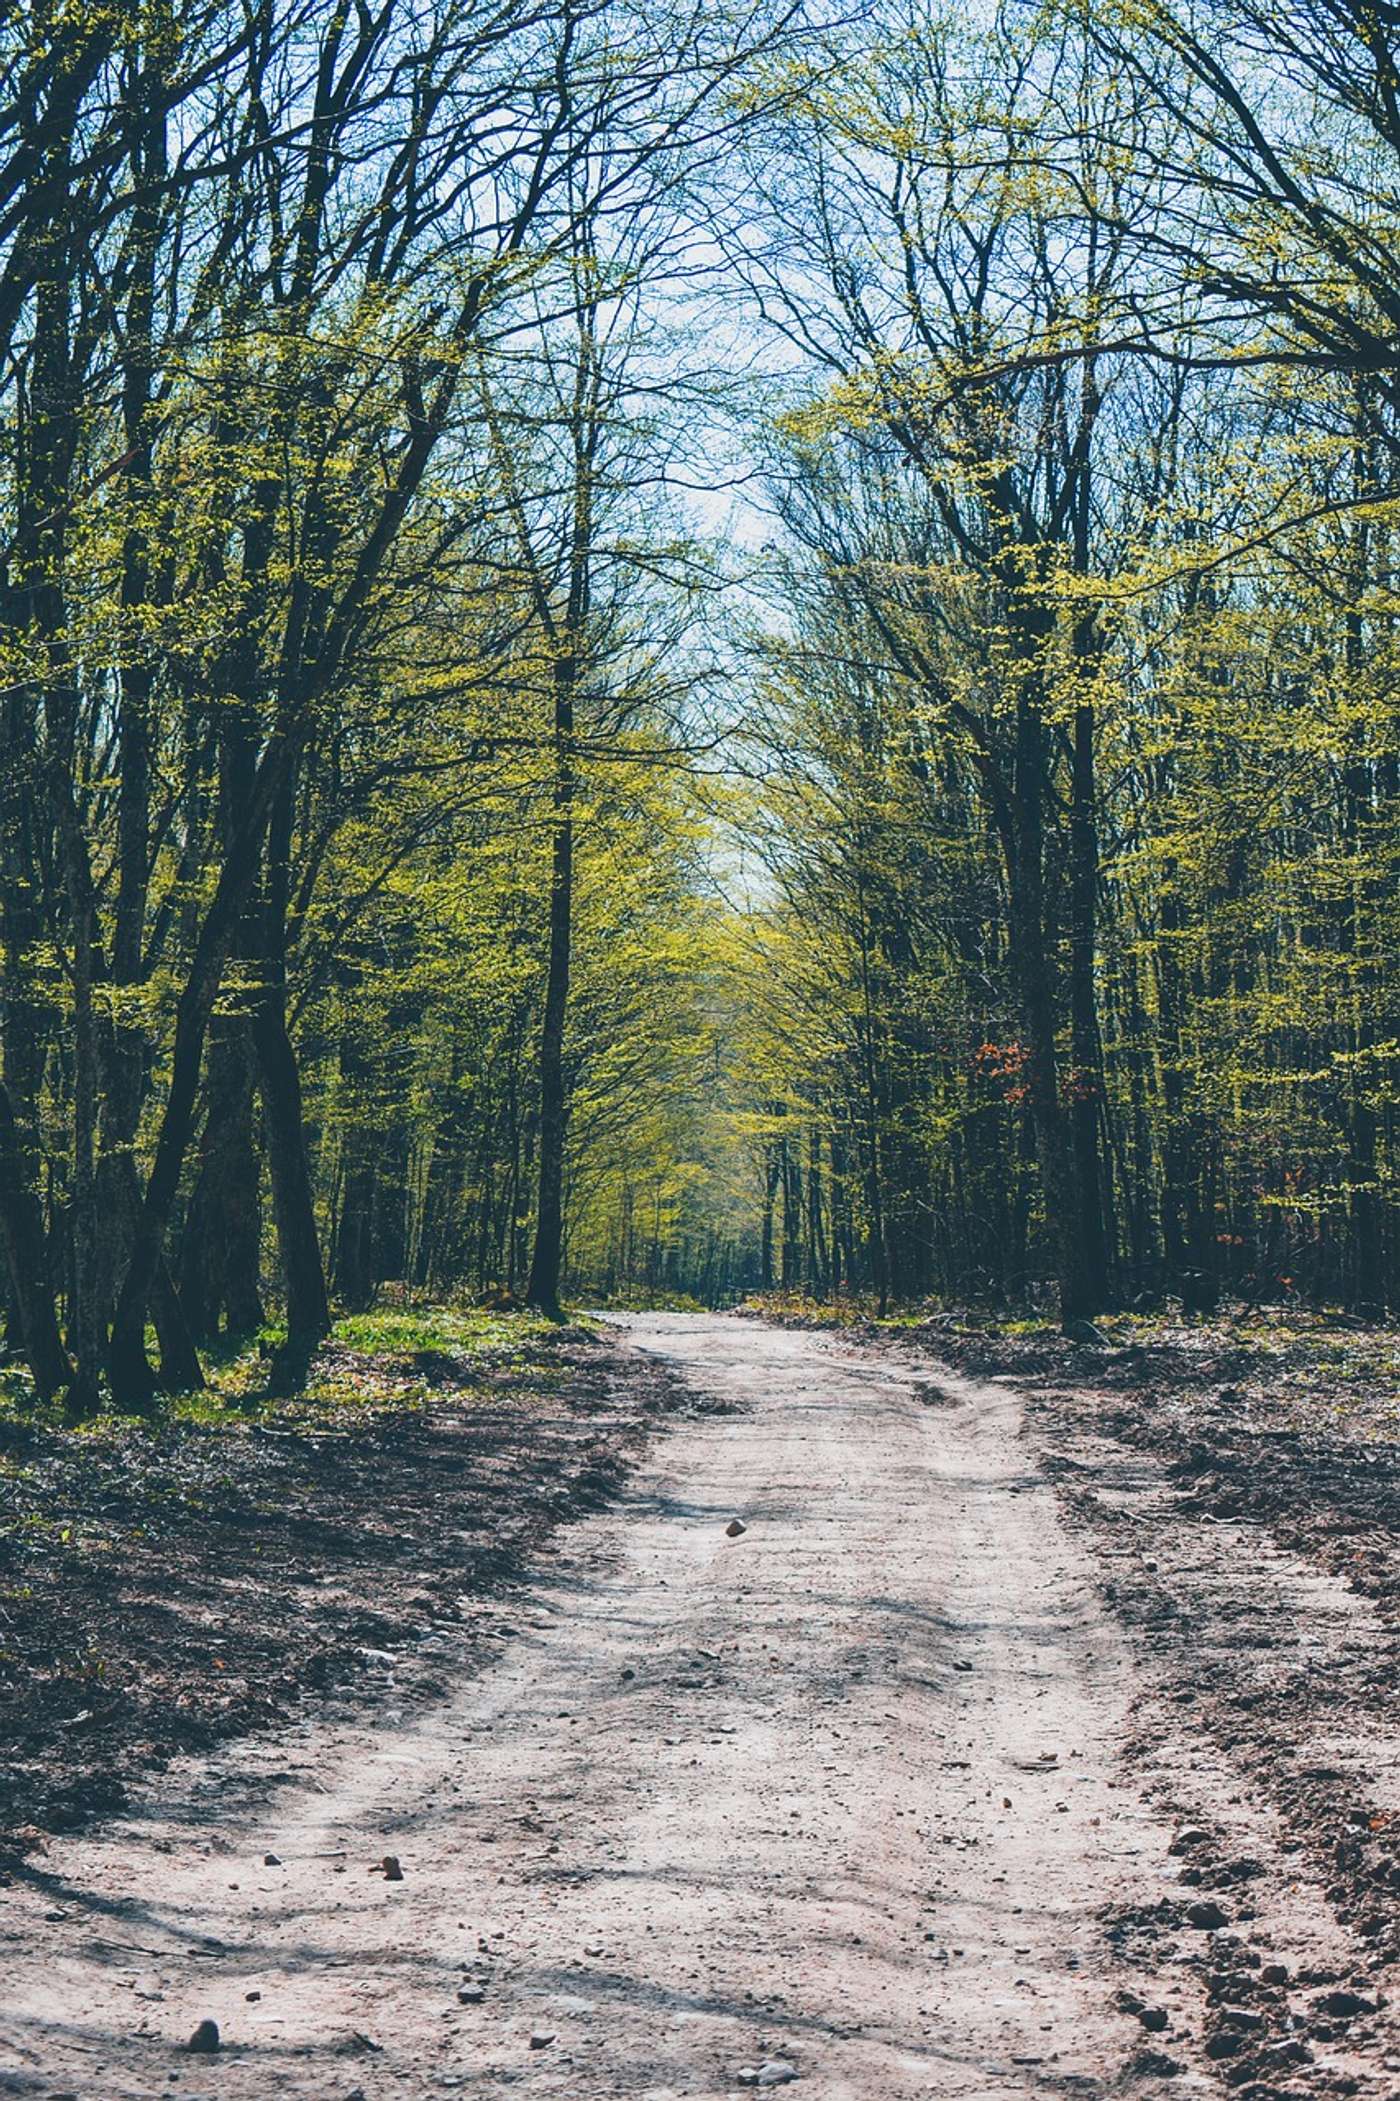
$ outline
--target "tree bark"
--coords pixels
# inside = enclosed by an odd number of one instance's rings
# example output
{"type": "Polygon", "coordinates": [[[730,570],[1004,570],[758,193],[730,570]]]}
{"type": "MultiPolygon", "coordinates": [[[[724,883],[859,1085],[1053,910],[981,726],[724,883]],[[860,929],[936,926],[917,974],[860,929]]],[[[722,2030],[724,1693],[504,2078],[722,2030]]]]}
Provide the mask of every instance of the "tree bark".
{"type": "Polygon", "coordinates": [[[1071,1116],[1084,1294],[1091,1310],[1108,1304],[1110,1295],[1110,1255],[1105,1216],[1104,1181],[1100,1153],[1104,1114],[1104,1095],[1095,974],[1098,871],[1098,839],[1094,752],[1094,710],[1088,703],[1079,704],[1074,718],[1070,830],[1071,880],[1070,884],[1071,1116]]]}
{"type": "Polygon", "coordinates": [[[26,1152],[7,1086],[0,1080],[0,1221],[12,1299],[20,1324],[20,1339],[40,1400],[48,1401],[71,1385],[74,1371],[59,1332],[42,1212],[29,1175],[26,1152]]]}
{"type": "Polygon", "coordinates": [[[552,857],[547,978],[540,1053],[539,1151],[536,1228],[527,1296],[529,1304],[548,1313],[558,1312],[562,1257],[564,1164],[568,1114],[564,1048],[572,944],[573,826],[571,817],[572,775],[562,755],[554,796],[556,815],[552,857]]]}
{"type": "Polygon", "coordinates": [[[305,1138],[300,1078],[280,996],[260,999],[253,1022],[275,1213],[286,1289],[287,1339],[275,1362],[278,1383],[301,1384],[313,1353],[329,1332],[331,1320],[315,1214],[314,1195],[305,1138]]]}
{"type": "Polygon", "coordinates": [[[1045,895],[1046,731],[1041,707],[1042,655],[1049,633],[1047,618],[1038,607],[1017,608],[1016,632],[1022,663],[1017,715],[1007,863],[1013,955],[1025,1031],[1025,1082],[1035,1138],[1046,1227],[1055,1251],[1060,1320],[1067,1329],[1097,1309],[1086,1257],[1074,1150],[1060,1098],[1056,1043],[1058,1014],[1056,977],[1045,895]]]}
{"type": "Polygon", "coordinates": [[[245,820],[223,861],[215,892],[198,935],[187,978],[178,1002],[167,1099],[111,1331],[108,1368],[115,1402],[126,1407],[148,1406],[156,1385],[145,1353],[144,1328],[148,1299],[161,1261],[164,1237],[177,1195],[182,1166],[192,1131],[205,1037],[235,934],[256,878],[262,840],[274,800],[295,754],[291,736],[276,732],[261,760],[245,820]]]}
{"type": "Polygon", "coordinates": [[[202,1341],[254,1333],[264,1320],[260,1283],[259,1163],[254,1141],[253,1096],[253,1052],[246,1012],[216,1013],[211,1022],[206,1067],[206,1115],[194,1188],[187,1208],[180,1257],[180,1291],[193,1332],[202,1341]]]}
{"type": "Polygon", "coordinates": [[[579,669],[578,649],[588,608],[589,493],[583,466],[576,464],[575,507],[566,634],[557,640],[553,688],[554,777],[553,802],[554,814],[546,987],[540,1049],[539,1146],[536,1227],[527,1296],[529,1304],[553,1315],[559,1308],[563,1244],[563,1188],[570,1092],[565,1065],[565,1035],[572,952],[574,845],[574,702],[579,669]]]}
{"type": "Polygon", "coordinates": [[[330,1331],[331,1317],[317,1225],[313,1183],[306,1139],[300,1074],[286,1019],[287,902],[291,847],[294,772],[289,768],[273,809],[267,845],[267,886],[261,922],[260,980],[253,993],[251,1027],[264,1113],[265,1138],[286,1295],[286,1341],[273,1363],[276,1384],[294,1387],[302,1384],[313,1353],[330,1331]]]}

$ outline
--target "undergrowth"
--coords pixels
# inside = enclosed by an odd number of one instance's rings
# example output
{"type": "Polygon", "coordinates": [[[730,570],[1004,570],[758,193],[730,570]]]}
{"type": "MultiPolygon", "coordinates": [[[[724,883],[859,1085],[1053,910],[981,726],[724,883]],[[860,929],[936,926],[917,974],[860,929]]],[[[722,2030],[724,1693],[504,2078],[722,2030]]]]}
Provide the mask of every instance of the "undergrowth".
{"type": "Polygon", "coordinates": [[[38,1404],[27,1371],[16,1365],[0,1366],[0,1444],[25,1429],[102,1439],[167,1428],[230,1432],[274,1419],[307,1426],[345,1414],[417,1406],[446,1383],[468,1389],[487,1372],[535,1367],[547,1378],[551,1345],[577,1332],[533,1311],[399,1305],[342,1316],[313,1361],[305,1387],[291,1395],[270,1390],[270,1372],[282,1331],[271,1325],[253,1336],[225,1341],[204,1352],[205,1387],[159,1398],[151,1415],[136,1417],[105,1412],[79,1424],[66,1422],[61,1402],[38,1404]]]}

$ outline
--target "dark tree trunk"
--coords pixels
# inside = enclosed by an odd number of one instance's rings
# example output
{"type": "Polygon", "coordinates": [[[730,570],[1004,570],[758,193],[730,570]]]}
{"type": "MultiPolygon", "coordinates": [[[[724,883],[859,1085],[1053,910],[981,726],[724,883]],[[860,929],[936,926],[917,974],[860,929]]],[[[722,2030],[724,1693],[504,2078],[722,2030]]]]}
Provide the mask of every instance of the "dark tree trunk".
{"type": "Polygon", "coordinates": [[[855,1286],[855,1244],[846,1137],[839,1127],[833,1126],[830,1138],[833,1274],[833,1285],[838,1291],[843,1281],[849,1290],[855,1286]]]}
{"type": "MultiPolygon", "coordinates": [[[[1376,883],[1358,877],[1352,882],[1343,908],[1339,946],[1353,967],[1352,1016],[1348,1028],[1351,1078],[1348,1091],[1346,1180],[1349,1200],[1350,1253],[1345,1296],[1351,1310],[1366,1317],[1379,1317],[1386,1308],[1383,1213],[1377,1154],[1379,1118],[1375,1102],[1375,1023],[1373,1011],[1376,971],[1364,949],[1371,936],[1367,906],[1374,907],[1376,883]]],[[[1346,844],[1368,866],[1375,866],[1376,841],[1371,837],[1369,769],[1359,760],[1346,767],[1343,786],[1346,844]]]]}
{"type": "Polygon", "coordinates": [[[1035,1139],[1046,1228],[1054,1250],[1061,1324],[1068,1328],[1097,1309],[1085,1248],[1073,1143],[1060,1098],[1056,1045],[1058,1014],[1056,974],[1045,890],[1046,733],[1038,694],[1042,675],[1038,659],[1046,640],[1044,617],[1033,611],[1022,615],[1022,646],[1029,660],[1019,696],[1010,825],[1005,833],[1013,958],[1025,1032],[1025,1083],[1035,1139]]]}
{"type": "Polygon", "coordinates": [[[1098,873],[1098,842],[1094,750],[1094,715],[1090,705],[1076,707],[1073,734],[1071,822],[1070,945],[1071,1042],[1072,1060],[1070,1109],[1079,1215],[1080,1262],[1087,1311],[1103,1307],[1110,1299],[1110,1254],[1105,1221],[1105,1194],[1100,1149],[1105,1107],[1095,976],[1098,873]]]}
{"type": "Polygon", "coordinates": [[[164,1238],[177,1196],[182,1167],[192,1132],[205,1038],[227,959],[256,877],[261,843],[275,797],[294,754],[288,739],[274,737],[263,759],[245,821],[224,858],[214,896],[200,929],[186,982],[178,1001],[169,1086],[152,1164],[134,1233],[127,1269],[113,1320],[109,1351],[109,1369],[114,1399],[122,1408],[147,1406],[156,1388],[145,1350],[144,1327],[150,1293],[161,1262],[164,1238]]]}
{"type": "MultiPolygon", "coordinates": [[[[68,1403],[77,1415],[93,1413],[98,1405],[103,1316],[98,1296],[98,1230],[96,1183],[98,1052],[94,983],[101,973],[94,951],[100,938],[90,861],[75,784],[79,699],[67,604],[68,499],[79,439],[79,355],[74,342],[75,239],[69,176],[73,135],[51,109],[45,123],[31,104],[20,113],[44,170],[47,208],[27,230],[35,271],[27,414],[20,420],[15,468],[16,518],[12,557],[18,588],[15,609],[33,671],[32,719],[42,719],[44,738],[42,779],[66,911],[67,969],[71,1002],[72,1147],[69,1216],[71,1243],[66,1342],[74,1368],[68,1403]]],[[[62,917],[55,911],[54,930],[62,942],[62,917]]]]}
{"type": "Polygon", "coordinates": [[[248,1018],[244,1012],[216,1013],[211,1023],[206,1068],[207,1109],[194,1188],[187,1210],[180,1254],[180,1293],[193,1331],[200,1341],[255,1333],[264,1320],[260,1283],[261,1236],[259,1163],[255,1143],[253,1105],[253,1056],[248,1018]]]}
{"type": "MultiPolygon", "coordinates": [[[[1384,1313],[1387,1301],[1384,1250],[1384,1209],[1376,1155],[1379,1132],[1375,1071],[1377,967],[1372,950],[1374,917],[1385,887],[1376,872],[1385,865],[1372,806],[1373,773],[1362,748],[1349,754],[1342,778],[1343,841],[1361,871],[1349,882],[1342,909],[1339,944],[1352,969],[1348,1041],[1351,1082],[1348,1090],[1346,1175],[1350,1231],[1344,1295],[1351,1310],[1370,1318],[1384,1313]]],[[[1362,607],[1372,560],[1371,528],[1363,513],[1353,528],[1344,650],[1347,673],[1359,685],[1365,676],[1366,630],[1362,607]]],[[[1357,388],[1352,490],[1362,500],[1374,487],[1374,413],[1364,384],[1357,388]]]]}
{"type": "Polygon", "coordinates": [[[273,807],[268,833],[266,895],[257,922],[261,931],[260,978],[252,995],[251,1028],[264,1116],[264,1133],[286,1297],[286,1341],[273,1366],[275,1383],[293,1388],[303,1383],[312,1355],[330,1331],[331,1317],[316,1219],[313,1182],[307,1144],[299,1068],[286,1023],[287,918],[292,840],[295,771],[289,768],[273,807]]]}
{"type": "MultiPolygon", "coordinates": [[[[118,880],[111,967],[117,1010],[106,1044],[97,1174],[99,1220],[98,1287],[103,1329],[108,1329],[142,1199],[134,1151],[147,1076],[146,1030],[123,1011],[122,995],[144,984],[148,970],[144,951],[150,871],[151,704],[155,681],[150,647],[139,640],[142,616],[153,603],[168,607],[173,587],[170,561],[154,559],[148,527],[153,471],[151,408],[160,186],[166,170],[165,111],[154,105],[133,113],[132,176],[148,200],[133,212],[131,289],[128,304],[122,396],[123,433],[128,450],[125,483],[132,508],[122,551],[122,605],[131,620],[130,656],[121,668],[118,714],[118,880]]],[[[160,1262],[152,1290],[152,1308],[160,1349],[162,1385],[169,1391],[190,1391],[204,1384],[195,1339],[165,1261],[160,1262]]],[[[159,83],[151,63],[140,66],[138,78],[149,92],[159,83]]]]}
{"type": "MultiPolygon", "coordinates": [[[[565,814],[556,822],[552,865],[548,969],[540,1051],[538,1190],[535,1239],[527,1295],[530,1305],[551,1313],[558,1311],[561,1275],[563,1222],[563,1186],[568,1107],[564,1054],[572,936],[573,826],[565,814]]],[[[567,811],[567,799],[557,805],[567,811]]]]}
{"type": "Polygon", "coordinates": [[[358,1132],[351,1132],[348,1141],[353,1156],[345,1171],[334,1241],[334,1281],[338,1300],[350,1310],[361,1310],[371,1305],[377,1281],[373,1253],[375,1194],[374,1168],[362,1149],[358,1132]]]}
{"type": "Polygon", "coordinates": [[[253,1019],[267,1151],[286,1294],[287,1337],[274,1371],[278,1384],[302,1384],[313,1353],[330,1331],[331,1320],[315,1214],[314,1194],[306,1145],[300,1077],[285,1023],[283,998],[280,984],[270,998],[266,992],[258,1000],[253,1019]]]}
{"type": "MultiPolygon", "coordinates": [[[[162,1254],[152,1283],[151,1308],[160,1353],[160,1382],[164,1392],[173,1393],[198,1391],[206,1384],[194,1336],[191,1330],[168,1262],[162,1254]]],[[[130,1184],[133,1217],[139,1207],[139,1185],[133,1172],[130,1184]]]]}
{"type": "Polygon", "coordinates": [[[47,1401],[70,1386],[74,1372],[59,1333],[42,1211],[34,1189],[8,1090],[0,1081],[0,1232],[5,1250],[11,1297],[20,1325],[20,1340],[40,1398],[47,1401]]]}
{"type": "Polygon", "coordinates": [[[821,1132],[814,1123],[808,1130],[807,1197],[807,1271],[809,1288],[815,1296],[824,1297],[828,1291],[829,1269],[824,1218],[823,1181],[821,1162],[821,1132]]]}
{"type": "Polygon", "coordinates": [[[800,1167],[794,1148],[785,1137],[781,1144],[781,1175],[783,1230],[782,1251],[782,1282],[785,1289],[795,1288],[804,1281],[801,1260],[800,1227],[801,1206],[800,1167]]]}
{"type": "Polygon", "coordinates": [[[1184,921],[1175,887],[1176,869],[1166,868],[1160,910],[1161,939],[1158,944],[1158,1006],[1163,1118],[1161,1222],[1169,1286],[1179,1292],[1187,1312],[1211,1312],[1219,1297],[1218,1249],[1211,1229],[1213,1220],[1204,1191],[1210,1142],[1206,1118],[1197,1105],[1188,1072],[1185,1021],[1187,991],[1176,945],[1184,921]]]}
{"type": "Polygon", "coordinates": [[[777,1144],[770,1142],[765,1153],[760,1255],[760,1281],[762,1290],[772,1290],[776,1279],[775,1266],[775,1213],[780,1171],[781,1154],[777,1144]]]}
{"type": "Polygon", "coordinates": [[[563,1200],[569,1097],[565,1060],[565,1036],[572,950],[574,831],[572,814],[574,786],[572,750],[576,659],[565,654],[556,665],[554,697],[555,772],[553,798],[554,814],[546,987],[540,1044],[537,1201],[535,1236],[527,1294],[529,1304],[552,1315],[559,1307],[563,1244],[563,1200]]]}

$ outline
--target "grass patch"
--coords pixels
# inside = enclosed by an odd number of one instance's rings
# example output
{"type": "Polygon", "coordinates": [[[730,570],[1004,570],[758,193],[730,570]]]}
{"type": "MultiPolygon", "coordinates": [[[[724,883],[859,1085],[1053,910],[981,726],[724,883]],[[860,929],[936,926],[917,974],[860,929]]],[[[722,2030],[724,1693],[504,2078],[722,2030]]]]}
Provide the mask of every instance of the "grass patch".
{"type": "Polygon", "coordinates": [[[649,1291],[641,1288],[626,1288],[592,1298],[588,1304],[605,1310],[627,1312],[670,1312],[698,1314],[716,1310],[690,1294],[666,1290],[649,1291]]]}
{"type": "Polygon", "coordinates": [[[21,1451],[35,1432],[106,1444],[171,1429],[230,1435],[258,1423],[310,1428],[350,1414],[421,1407],[447,1375],[460,1375],[463,1385],[494,1371],[537,1370],[543,1384],[552,1377],[551,1350],[580,1325],[563,1326],[534,1311],[424,1306],[391,1306],[342,1317],[312,1364],[304,1389],[288,1396],[269,1392],[270,1364],[283,1335],[273,1326],[254,1336],[223,1342],[201,1352],[207,1383],[200,1389],[162,1397],[151,1415],[126,1416],[107,1411],[77,1425],[66,1422],[61,1401],[39,1405],[27,1373],[16,1367],[0,1367],[0,1470],[14,1464],[6,1452],[6,1430],[21,1451]]]}
{"type": "Polygon", "coordinates": [[[389,1307],[343,1317],[335,1323],[332,1341],[358,1351],[407,1355],[425,1351],[449,1353],[472,1359],[496,1359],[517,1353],[522,1347],[558,1331],[558,1324],[534,1311],[461,1310],[436,1306],[420,1308],[389,1307]]]}

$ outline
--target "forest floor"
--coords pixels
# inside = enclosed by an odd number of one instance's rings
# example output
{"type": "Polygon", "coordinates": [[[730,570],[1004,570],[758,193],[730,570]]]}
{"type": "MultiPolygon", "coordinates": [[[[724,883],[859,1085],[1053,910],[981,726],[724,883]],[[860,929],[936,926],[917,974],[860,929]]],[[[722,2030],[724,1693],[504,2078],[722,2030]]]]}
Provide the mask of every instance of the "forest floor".
{"type": "MultiPolygon", "coordinates": [[[[616,1499],[560,1534],[539,1514],[517,1539],[507,1613],[458,1573],[458,1616],[417,1608],[418,1641],[383,1651],[335,1697],[146,1779],[120,1815],[13,1860],[0,1901],[0,2095],[362,2098],[449,2093],[679,2097],[789,2083],[831,2101],[1093,2095],[1392,2096],[1400,2091],[1400,2034],[1391,2000],[1400,1896],[1395,1379],[1330,1361],[1319,1334],[1140,1331],[1104,1350],[946,1326],[891,1342],[708,1315],[635,1317],[628,1348],[566,1343],[549,1429],[494,1432],[459,1469],[417,1474],[387,1430],[373,1467],[403,1553],[379,1547],[358,1591],[403,1635],[402,1568],[433,1594],[460,1523],[484,1552],[479,1482],[498,1462],[549,1477],[584,1454],[559,1422],[618,1418],[596,1493],[616,1499]],[[222,2032],[216,2057],[184,2047],[205,2020],[222,2032]],[[677,1373],[700,1404],[677,1408],[677,1373]]],[[[267,1586],[262,1637],[276,1655],[317,1591],[267,1586]]],[[[506,1404],[485,1370],[477,1383],[488,1414],[506,1404]]],[[[226,1560],[223,1613],[247,1574],[226,1560]]],[[[495,1523],[519,1507],[498,1478],[495,1523]]]]}
{"type": "Polygon", "coordinates": [[[599,1347],[595,1330],[520,1314],[392,1309],[342,1320],[305,1393],[284,1401],[266,1395],[267,1356],[255,1347],[214,1366],[207,1392],[180,1398],[155,1425],[106,1418],[77,1430],[0,1405],[0,1860],[124,1804],[132,1780],[179,1755],[287,1718],[338,1690],[350,1703],[380,1701],[387,1679],[426,1697],[445,1689],[443,1638],[451,1633],[451,1678],[497,1651],[497,1598],[559,1524],[610,1497],[678,1392],[640,1360],[599,1347]]]}

